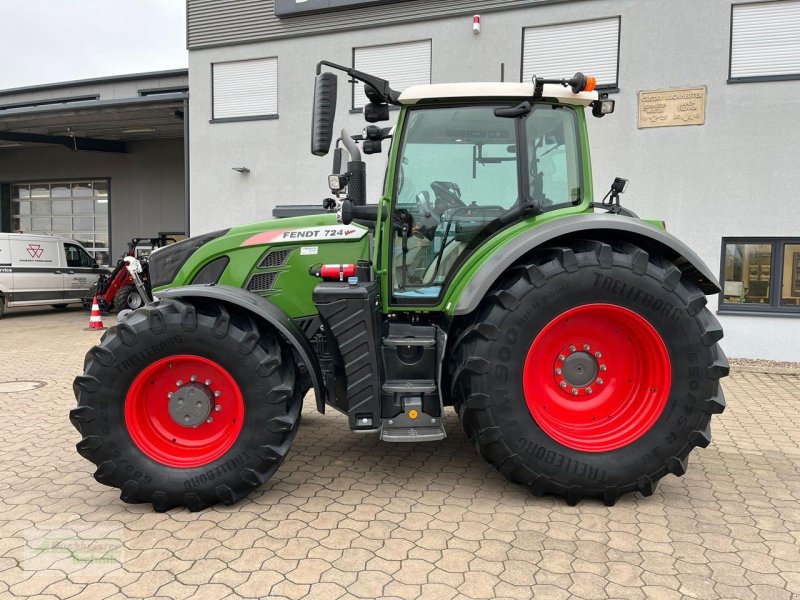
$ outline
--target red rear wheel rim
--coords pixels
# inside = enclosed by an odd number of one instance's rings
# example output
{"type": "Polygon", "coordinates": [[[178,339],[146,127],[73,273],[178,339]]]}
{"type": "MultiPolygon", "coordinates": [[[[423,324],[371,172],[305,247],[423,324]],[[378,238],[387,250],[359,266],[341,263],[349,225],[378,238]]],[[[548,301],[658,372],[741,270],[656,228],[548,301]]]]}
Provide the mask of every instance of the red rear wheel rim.
{"type": "Polygon", "coordinates": [[[214,361],[196,355],[175,355],[157,361],[147,366],[136,378],[129,389],[125,404],[125,418],[128,431],[134,443],[147,456],[161,464],[173,467],[190,468],[206,465],[223,456],[234,444],[242,428],[244,417],[244,402],[240,389],[228,371],[214,361]],[[183,397],[197,407],[192,415],[180,413],[176,402],[184,403],[183,397]]]}
{"type": "Polygon", "coordinates": [[[543,431],[560,444],[578,451],[593,452],[612,451],[632,443],[646,433],[659,418],[667,402],[671,383],[671,365],[668,352],[662,338],[650,323],[638,314],[624,307],[608,304],[590,304],[571,309],[554,318],[534,339],[527,356],[523,373],[523,387],[526,403],[533,418],[543,431]]]}

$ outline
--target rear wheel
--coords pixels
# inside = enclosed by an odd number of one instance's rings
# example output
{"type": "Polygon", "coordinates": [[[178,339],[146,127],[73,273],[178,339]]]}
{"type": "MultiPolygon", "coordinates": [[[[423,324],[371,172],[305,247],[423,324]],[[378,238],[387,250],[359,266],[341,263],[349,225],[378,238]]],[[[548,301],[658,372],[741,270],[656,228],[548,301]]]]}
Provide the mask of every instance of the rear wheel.
{"type": "Polygon", "coordinates": [[[453,348],[453,397],[463,424],[483,456],[511,480],[528,485],[535,494],[557,493],[573,504],[586,497],[601,497],[609,506],[628,491],[652,495],[658,480],[668,473],[683,475],[691,449],[710,444],[710,416],[723,411],[725,403],[718,379],[728,373],[728,364],[718,344],[723,331],[706,307],[706,297],[694,284],[682,278],[679,268],[632,245],[611,246],[600,242],[576,242],[568,246],[537,251],[529,262],[503,277],[478,310],[475,321],[463,331],[453,348]]]}
{"type": "Polygon", "coordinates": [[[114,308],[118,311],[127,309],[134,310],[141,308],[144,304],[143,300],[136,287],[133,284],[125,286],[118,291],[114,299],[114,308]]]}
{"type": "Polygon", "coordinates": [[[292,356],[272,330],[262,327],[245,314],[230,312],[222,305],[165,300],[132,313],[123,323],[109,330],[87,356],[84,374],[76,378],[74,388],[79,406],[71,411],[70,419],[83,437],[76,447],[80,454],[98,466],[94,476],[99,482],[121,489],[121,499],[128,502],[151,502],[158,512],[182,505],[196,511],[221,501],[230,505],[267,480],[282,463],[299,425],[302,397],[292,356]]]}

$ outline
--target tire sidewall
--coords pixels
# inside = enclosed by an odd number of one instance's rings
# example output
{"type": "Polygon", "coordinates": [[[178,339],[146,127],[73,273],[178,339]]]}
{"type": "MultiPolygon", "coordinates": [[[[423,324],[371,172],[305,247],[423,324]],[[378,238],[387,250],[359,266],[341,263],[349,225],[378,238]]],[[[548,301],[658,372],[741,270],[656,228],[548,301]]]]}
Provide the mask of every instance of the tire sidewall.
{"type": "Polygon", "coordinates": [[[88,373],[103,382],[102,397],[121,400],[96,402],[97,415],[93,424],[104,441],[96,461],[112,460],[129,478],[139,484],[144,495],[157,489],[171,494],[179,494],[212,488],[218,483],[241,482],[238,473],[245,467],[259,468],[262,462],[257,450],[266,443],[275,442],[275,434],[265,435],[269,420],[286,414],[281,406],[265,401],[276,382],[275,378],[258,374],[260,361],[267,356],[258,345],[249,353],[242,354],[241,331],[231,326],[226,335],[217,338],[213,334],[213,318],[199,315],[195,331],[185,331],[180,322],[180,314],[166,316],[164,331],[155,334],[150,328],[139,330],[144,321],[128,319],[125,323],[138,329],[134,343],[126,346],[118,336],[116,345],[109,346],[112,358],[103,364],[97,359],[88,373]],[[125,415],[126,397],[133,382],[146,366],[166,357],[185,354],[201,356],[215,362],[228,371],[239,387],[244,401],[244,422],[235,442],[223,456],[205,465],[191,468],[180,468],[163,465],[147,456],[133,441],[128,431],[125,415]],[[123,347],[125,359],[120,360],[115,357],[123,347]]]}
{"type": "Polygon", "coordinates": [[[631,478],[651,472],[671,457],[681,454],[689,436],[704,420],[702,399],[706,397],[711,383],[705,375],[712,358],[707,348],[696,343],[702,331],[698,319],[690,314],[685,300],[678,292],[665,289],[653,272],[659,268],[651,265],[645,274],[635,274],[633,270],[616,264],[610,268],[582,267],[571,273],[563,272],[550,276],[541,288],[533,288],[522,279],[509,290],[519,294],[519,305],[513,310],[506,310],[495,324],[500,332],[497,340],[478,348],[478,355],[489,359],[490,371],[480,378],[485,389],[481,390],[492,398],[491,411],[494,421],[509,448],[534,470],[557,480],[568,480],[579,486],[599,488],[631,482],[631,478]],[[662,338],[671,361],[672,383],[667,403],[658,419],[646,433],[628,445],[608,452],[584,452],[567,447],[550,438],[536,423],[527,406],[522,384],[525,359],[537,334],[557,316],[572,308],[595,303],[613,304],[632,310],[650,323],[662,338]]]}

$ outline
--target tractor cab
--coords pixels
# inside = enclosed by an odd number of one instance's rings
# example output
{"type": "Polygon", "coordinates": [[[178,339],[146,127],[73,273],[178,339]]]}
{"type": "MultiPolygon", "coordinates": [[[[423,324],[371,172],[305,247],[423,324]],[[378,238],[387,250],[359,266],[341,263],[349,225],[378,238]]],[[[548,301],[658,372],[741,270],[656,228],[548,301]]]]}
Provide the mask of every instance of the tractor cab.
{"type": "MultiPolygon", "coordinates": [[[[363,109],[366,120],[374,122],[388,119],[388,104],[400,105],[401,111],[394,130],[368,126],[362,135],[351,136],[343,130],[341,141],[350,158],[346,173],[341,173],[341,149],[337,145],[330,188],[339,198],[328,204],[345,224],[355,219],[374,225],[382,215],[375,237],[384,244],[374,257],[378,270],[387,274],[385,298],[392,305],[438,306],[453,276],[490,236],[518,221],[557,212],[563,214],[584,212],[590,208],[592,196],[588,146],[586,142],[584,108],[590,106],[597,117],[613,111],[613,102],[602,98],[594,91],[595,79],[579,73],[569,80],[536,80],[529,83],[490,83],[416,85],[398,94],[383,80],[327,62],[321,63],[346,72],[353,78],[364,81],[370,103],[363,109]],[[355,142],[362,141],[365,154],[381,151],[381,140],[391,136],[392,141],[383,196],[377,204],[367,204],[363,195],[365,172],[355,142]]],[[[318,73],[315,89],[312,153],[326,155],[332,139],[336,83],[334,73],[318,73]]]]}

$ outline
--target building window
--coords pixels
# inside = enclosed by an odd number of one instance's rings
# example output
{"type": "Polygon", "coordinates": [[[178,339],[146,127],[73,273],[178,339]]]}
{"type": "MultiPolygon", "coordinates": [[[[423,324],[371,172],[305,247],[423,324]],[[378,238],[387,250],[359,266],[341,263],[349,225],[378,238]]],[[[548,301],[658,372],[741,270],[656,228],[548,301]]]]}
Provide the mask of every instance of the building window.
{"type": "Polygon", "coordinates": [[[49,234],[70,238],[80,242],[99,264],[109,265],[109,216],[108,212],[109,190],[109,180],[30,183],[11,184],[11,231],[21,230],[26,233],[49,234]]]}
{"type": "Polygon", "coordinates": [[[731,28],[729,83],[794,79],[800,79],[800,0],[781,0],[777,1],[732,5],[731,28]]]}
{"type": "Polygon", "coordinates": [[[621,23],[620,17],[523,28],[521,81],[530,82],[533,75],[548,78],[570,77],[579,71],[596,77],[598,89],[609,91],[618,89],[619,44],[621,23]]]}
{"type": "MultiPolygon", "coordinates": [[[[431,84],[431,64],[432,46],[431,39],[404,43],[356,48],[353,49],[353,68],[390,81],[392,88],[398,91],[402,91],[413,85],[431,84]]],[[[353,86],[353,102],[351,107],[355,110],[360,109],[369,102],[364,91],[364,86],[359,83],[353,86]]]]}
{"type": "Polygon", "coordinates": [[[268,58],[212,64],[212,122],[265,119],[276,118],[278,114],[278,60],[274,57],[268,58]]]}
{"type": "Polygon", "coordinates": [[[721,278],[723,284],[723,291],[720,304],[720,311],[761,311],[795,313],[800,314],[800,238],[727,238],[723,240],[722,255],[721,278]]]}

